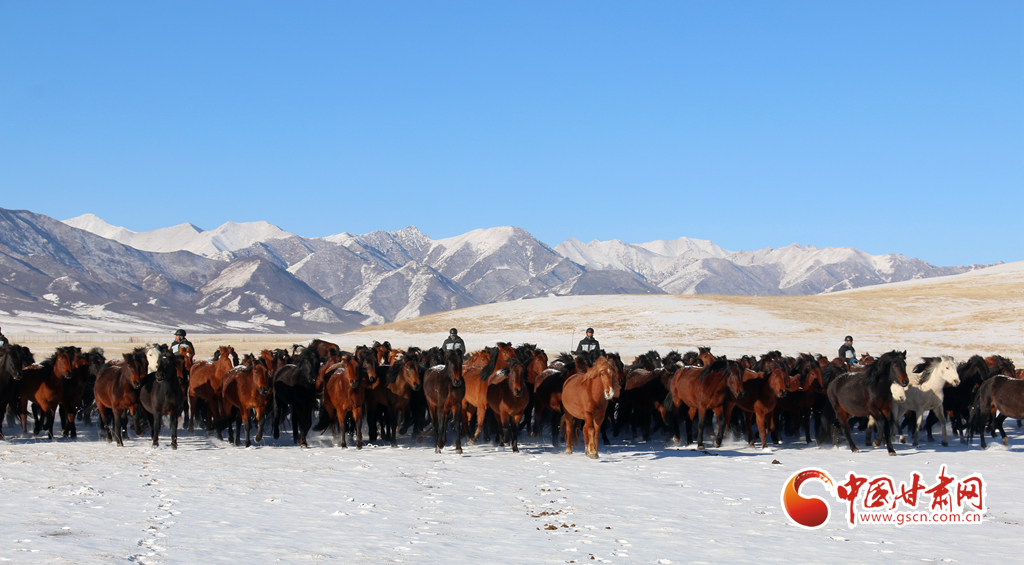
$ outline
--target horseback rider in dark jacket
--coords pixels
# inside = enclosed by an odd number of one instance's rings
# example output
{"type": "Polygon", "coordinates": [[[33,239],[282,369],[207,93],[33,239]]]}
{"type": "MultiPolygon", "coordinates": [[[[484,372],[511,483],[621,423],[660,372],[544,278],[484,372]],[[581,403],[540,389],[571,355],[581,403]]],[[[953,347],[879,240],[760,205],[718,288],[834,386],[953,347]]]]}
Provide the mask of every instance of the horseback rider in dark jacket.
{"type": "Polygon", "coordinates": [[[586,333],[586,337],[579,342],[577,348],[574,353],[577,355],[589,354],[600,350],[599,342],[593,336],[594,332],[593,328],[587,328],[586,333]]]}
{"type": "Polygon", "coordinates": [[[179,329],[174,333],[175,337],[170,348],[172,353],[177,354],[182,346],[188,346],[192,351],[194,355],[195,349],[192,343],[186,339],[186,333],[184,329],[179,329]]]}
{"type": "Polygon", "coordinates": [[[838,354],[840,358],[847,361],[852,364],[856,364],[858,360],[857,359],[855,350],[853,346],[853,338],[849,335],[845,337],[844,344],[839,349],[838,354]]]}
{"type": "Polygon", "coordinates": [[[458,336],[457,329],[455,328],[451,328],[447,339],[443,343],[441,349],[447,351],[445,350],[453,349],[459,351],[464,357],[467,352],[466,346],[462,338],[458,336]]]}

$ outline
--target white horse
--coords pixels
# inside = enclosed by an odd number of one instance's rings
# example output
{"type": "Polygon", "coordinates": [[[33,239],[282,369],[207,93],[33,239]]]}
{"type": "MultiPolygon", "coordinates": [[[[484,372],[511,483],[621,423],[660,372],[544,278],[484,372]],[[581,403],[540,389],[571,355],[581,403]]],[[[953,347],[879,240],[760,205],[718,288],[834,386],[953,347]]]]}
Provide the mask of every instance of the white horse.
{"type": "MultiPolygon", "coordinates": [[[[906,388],[893,384],[892,422],[898,427],[906,411],[913,410],[917,416],[911,445],[917,446],[919,432],[924,420],[925,411],[931,411],[935,414],[942,426],[942,446],[948,446],[947,437],[946,415],[943,408],[944,388],[948,386],[958,386],[960,382],[954,359],[950,356],[926,358],[914,368],[914,372],[908,375],[910,383],[906,388]],[[904,394],[897,396],[895,388],[900,388],[904,394]]],[[[870,435],[876,423],[873,419],[869,419],[867,431],[868,437],[867,441],[871,442],[870,435]]],[[[905,443],[905,436],[900,428],[899,442],[905,443]]]]}
{"type": "MultiPolygon", "coordinates": [[[[912,445],[917,446],[919,432],[924,420],[925,411],[930,410],[937,416],[942,428],[942,445],[948,447],[946,418],[943,403],[944,394],[943,389],[947,386],[958,386],[960,381],[954,360],[949,356],[925,358],[924,362],[916,366],[910,378],[910,383],[906,390],[906,400],[894,404],[893,414],[898,423],[909,409],[915,411],[917,417],[913,434],[912,445]]],[[[900,441],[906,442],[901,430],[900,441]]]]}

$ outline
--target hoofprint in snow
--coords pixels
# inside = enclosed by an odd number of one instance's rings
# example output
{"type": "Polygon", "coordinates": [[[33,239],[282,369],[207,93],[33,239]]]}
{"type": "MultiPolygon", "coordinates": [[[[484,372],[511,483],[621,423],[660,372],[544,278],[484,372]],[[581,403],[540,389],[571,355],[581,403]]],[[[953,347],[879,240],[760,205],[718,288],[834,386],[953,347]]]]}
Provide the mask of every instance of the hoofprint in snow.
{"type": "Polygon", "coordinates": [[[430,445],[402,437],[400,447],[334,448],[317,435],[308,450],[269,438],[257,447],[242,449],[203,435],[179,437],[180,449],[151,448],[147,439],[134,439],[121,449],[98,440],[95,427],[77,441],[14,438],[0,443],[0,513],[4,518],[0,560],[18,563],[99,562],[174,563],[199,562],[369,563],[392,562],[437,563],[455,559],[476,563],[712,563],[981,562],[1015,562],[1024,546],[1019,532],[1024,523],[1023,488],[1019,473],[1024,436],[1010,424],[1011,447],[977,448],[897,445],[898,457],[888,457],[883,447],[858,453],[793,443],[763,451],[733,440],[706,453],[661,442],[603,444],[598,461],[552,449],[547,438],[524,441],[518,454],[485,443],[466,447],[465,455],[435,454],[430,445]],[[807,485],[803,494],[824,496],[832,506],[832,520],[818,531],[793,526],[781,509],[780,492],[791,473],[806,467],[822,467],[841,483],[849,473],[908,481],[916,470],[930,487],[943,464],[958,477],[980,472],[987,483],[987,512],[979,525],[861,525],[849,530],[842,519],[846,509],[821,490],[807,485]]]}

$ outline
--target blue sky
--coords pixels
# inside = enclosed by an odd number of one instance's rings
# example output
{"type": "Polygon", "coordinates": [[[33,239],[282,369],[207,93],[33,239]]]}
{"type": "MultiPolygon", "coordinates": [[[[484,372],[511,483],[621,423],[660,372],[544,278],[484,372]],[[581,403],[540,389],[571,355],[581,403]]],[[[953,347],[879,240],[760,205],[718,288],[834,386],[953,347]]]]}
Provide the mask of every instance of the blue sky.
{"type": "Polygon", "coordinates": [[[499,225],[519,225],[553,247],[568,237],[639,242],[685,236],[711,240],[730,250],[789,245],[852,246],[874,254],[897,252],[942,265],[1024,260],[1024,2],[302,2],[0,2],[0,207],[25,209],[63,219],[89,212],[138,232],[188,222],[209,230],[226,221],[266,220],[305,237],[416,226],[434,239],[499,225]]]}

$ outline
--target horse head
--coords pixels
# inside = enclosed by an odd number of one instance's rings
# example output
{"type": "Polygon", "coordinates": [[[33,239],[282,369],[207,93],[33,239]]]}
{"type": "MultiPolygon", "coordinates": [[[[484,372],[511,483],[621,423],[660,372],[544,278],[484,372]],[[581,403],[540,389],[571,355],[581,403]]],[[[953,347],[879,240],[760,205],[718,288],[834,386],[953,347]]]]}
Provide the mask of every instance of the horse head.
{"type": "Polygon", "coordinates": [[[444,351],[444,362],[446,369],[452,380],[452,386],[456,388],[465,386],[463,374],[463,359],[462,354],[453,349],[444,351]]]}
{"type": "Polygon", "coordinates": [[[524,379],[525,368],[518,358],[514,358],[509,360],[505,369],[503,369],[507,374],[510,389],[515,397],[522,397],[526,390],[526,379],[524,379]]]}
{"type": "Polygon", "coordinates": [[[782,398],[786,396],[787,392],[793,389],[792,382],[798,382],[798,379],[790,379],[786,367],[782,362],[775,361],[768,375],[768,382],[769,386],[775,393],[777,398],[782,398]]]}
{"type": "Polygon", "coordinates": [[[375,384],[378,378],[377,371],[379,364],[376,350],[372,348],[364,346],[359,346],[356,350],[355,354],[359,369],[367,376],[367,382],[371,385],[375,384]]]}
{"type": "Polygon", "coordinates": [[[22,368],[34,364],[34,357],[28,348],[17,344],[10,344],[0,349],[0,357],[2,357],[2,367],[13,380],[18,381],[22,380],[22,368]]]}
{"type": "Polygon", "coordinates": [[[251,372],[253,380],[253,384],[257,389],[258,393],[262,396],[266,396],[270,394],[270,372],[266,363],[262,358],[256,359],[249,353],[247,357],[252,363],[251,368],[251,372]]]}
{"type": "MultiPolygon", "coordinates": [[[[162,382],[170,378],[174,378],[179,376],[179,365],[178,356],[167,350],[160,351],[156,361],[153,365],[155,368],[155,377],[157,381],[162,382]]],[[[149,359],[147,349],[147,363],[149,359]]]]}
{"type": "Polygon", "coordinates": [[[130,352],[122,354],[123,362],[122,374],[128,378],[133,388],[137,390],[141,388],[142,380],[148,373],[148,360],[146,354],[145,348],[141,347],[130,352]]]}
{"type": "Polygon", "coordinates": [[[894,350],[883,355],[879,361],[885,360],[887,357],[889,364],[889,374],[890,380],[897,383],[901,386],[905,387],[909,385],[909,380],[906,368],[906,351],[901,352],[894,350]]]}
{"type": "Polygon", "coordinates": [[[75,376],[72,372],[74,359],[77,353],[75,346],[67,346],[65,347],[57,348],[54,356],[53,375],[61,378],[70,379],[75,376]]]}
{"type": "Polygon", "coordinates": [[[722,364],[726,365],[716,370],[725,370],[725,380],[727,388],[731,391],[736,399],[742,399],[745,393],[743,385],[745,369],[736,361],[730,361],[722,359],[717,361],[710,366],[713,372],[715,367],[722,364]]]}

